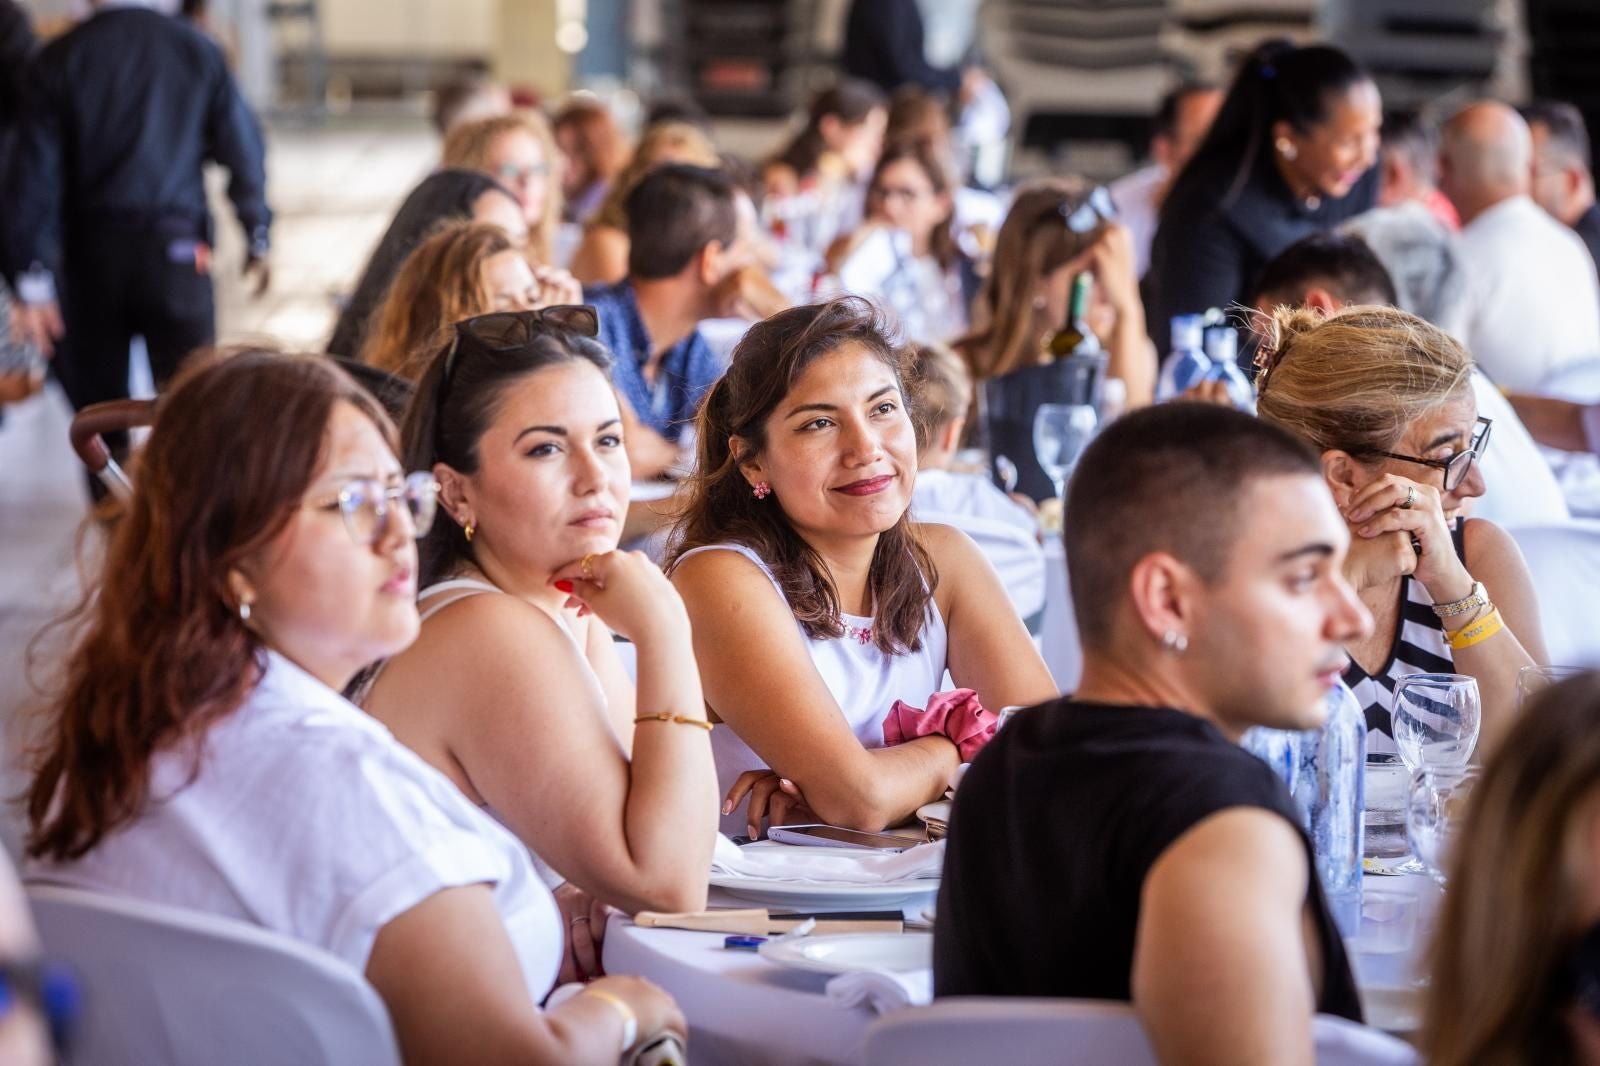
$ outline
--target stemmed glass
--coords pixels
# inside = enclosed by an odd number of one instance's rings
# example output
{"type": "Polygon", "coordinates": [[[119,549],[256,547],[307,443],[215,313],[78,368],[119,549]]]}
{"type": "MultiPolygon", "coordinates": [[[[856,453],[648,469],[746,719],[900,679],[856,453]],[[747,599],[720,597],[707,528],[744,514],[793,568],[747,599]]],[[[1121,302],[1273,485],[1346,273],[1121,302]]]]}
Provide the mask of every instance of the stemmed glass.
{"type": "Polygon", "coordinates": [[[1451,847],[1457,837],[1467,798],[1478,776],[1477,770],[1465,767],[1447,767],[1431,769],[1419,769],[1412,776],[1407,799],[1406,814],[1407,835],[1414,853],[1427,873],[1441,886],[1445,885],[1451,847]]]}
{"type": "Polygon", "coordinates": [[[1063,499],[1067,479],[1096,431],[1099,417],[1091,404],[1040,404],[1036,412],[1033,425],[1034,447],[1039,464],[1051,479],[1058,499],[1063,499]]]}
{"type": "MultiPolygon", "coordinates": [[[[1397,751],[1411,774],[1460,770],[1466,766],[1476,745],[1481,726],[1481,701],[1476,680],[1467,675],[1418,673],[1404,676],[1396,684],[1391,724],[1397,751]]],[[[1413,856],[1395,868],[1400,872],[1425,873],[1429,870],[1413,856]]]]}

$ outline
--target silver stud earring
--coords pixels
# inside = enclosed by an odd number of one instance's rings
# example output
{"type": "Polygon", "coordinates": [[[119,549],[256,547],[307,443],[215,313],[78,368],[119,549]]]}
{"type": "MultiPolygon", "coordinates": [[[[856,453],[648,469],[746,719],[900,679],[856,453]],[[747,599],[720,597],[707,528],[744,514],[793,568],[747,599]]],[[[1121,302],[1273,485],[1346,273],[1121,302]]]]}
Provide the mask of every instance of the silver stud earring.
{"type": "Polygon", "coordinates": [[[1184,654],[1188,647],[1187,636],[1174,630],[1167,630],[1163,636],[1161,642],[1163,650],[1175,655],[1180,656],[1184,654]]]}
{"type": "Polygon", "coordinates": [[[241,601],[238,608],[238,617],[242,623],[248,623],[251,617],[252,612],[250,603],[241,601]]]}
{"type": "Polygon", "coordinates": [[[1297,150],[1292,142],[1286,138],[1278,138],[1275,143],[1275,147],[1285,160],[1292,161],[1297,157],[1297,150]]]}

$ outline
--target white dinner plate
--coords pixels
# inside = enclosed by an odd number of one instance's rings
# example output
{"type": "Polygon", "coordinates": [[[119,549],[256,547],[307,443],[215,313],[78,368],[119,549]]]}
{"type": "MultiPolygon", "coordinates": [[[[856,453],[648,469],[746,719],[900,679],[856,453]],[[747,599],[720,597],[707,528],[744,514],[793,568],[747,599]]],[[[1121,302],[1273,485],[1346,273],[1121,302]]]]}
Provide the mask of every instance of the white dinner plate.
{"type": "Polygon", "coordinates": [[[844,934],[802,937],[790,940],[770,940],[760,945],[759,952],[762,957],[778,965],[825,974],[839,974],[851,972],[912,972],[930,969],[933,962],[933,937],[931,933],[844,934]]]}
{"type": "Polygon", "coordinates": [[[933,878],[877,884],[807,884],[790,881],[712,874],[708,883],[734,896],[756,902],[780,905],[806,911],[872,909],[928,898],[937,894],[939,881],[933,878]]]}

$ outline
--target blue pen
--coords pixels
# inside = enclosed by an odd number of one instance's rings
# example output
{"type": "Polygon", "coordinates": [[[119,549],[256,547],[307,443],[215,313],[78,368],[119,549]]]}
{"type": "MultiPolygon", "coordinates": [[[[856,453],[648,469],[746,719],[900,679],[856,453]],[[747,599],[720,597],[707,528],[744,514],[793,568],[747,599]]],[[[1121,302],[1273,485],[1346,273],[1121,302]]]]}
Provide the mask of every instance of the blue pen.
{"type": "Polygon", "coordinates": [[[768,938],[759,936],[743,935],[728,935],[724,941],[724,949],[737,950],[756,951],[761,944],[766,942],[768,938]]]}

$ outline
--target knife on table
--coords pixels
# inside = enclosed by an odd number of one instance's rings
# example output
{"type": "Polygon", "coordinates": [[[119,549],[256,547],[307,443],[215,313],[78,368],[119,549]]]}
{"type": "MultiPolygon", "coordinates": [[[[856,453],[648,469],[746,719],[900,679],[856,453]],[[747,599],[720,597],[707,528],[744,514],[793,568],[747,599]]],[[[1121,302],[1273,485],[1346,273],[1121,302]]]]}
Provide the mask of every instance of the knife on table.
{"type": "Polygon", "coordinates": [[[773,914],[763,908],[744,909],[670,913],[643,911],[635,915],[633,920],[637,926],[763,936],[786,933],[807,919],[817,919],[811,935],[846,933],[904,933],[903,913],[899,911],[881,911],[773,914]]]}

